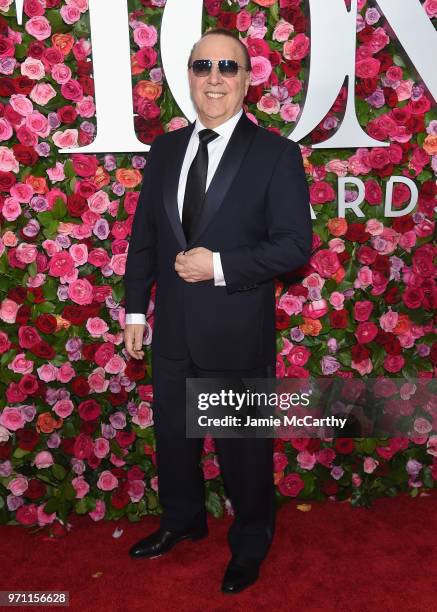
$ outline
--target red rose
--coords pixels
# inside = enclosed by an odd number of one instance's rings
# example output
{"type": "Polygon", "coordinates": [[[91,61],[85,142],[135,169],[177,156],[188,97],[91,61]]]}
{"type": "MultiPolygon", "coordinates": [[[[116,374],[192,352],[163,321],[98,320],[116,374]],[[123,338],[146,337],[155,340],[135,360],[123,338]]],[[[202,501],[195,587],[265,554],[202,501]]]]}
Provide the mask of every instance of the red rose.
{"type": "Polygon", "coordinates": [[[332,186],[328,183],[324,181],[317,181],[310,185],[310,200],[312,204],[321,204],[335,200],[335,192],[332,186]]]}
{"type": "Polygon", "coordinates": [[[204,0],[204,5],[206,10],[208,14],[214,17],[218,16],[221,10],[221,4],[222,4],[221,0],[204,0]]]}
{"type": "Polygon", "coordinates": [[[368,359],[370,355],[370,353],[368,349],[361,344],[356,344],[351,347],[352,360],[356,363],[359,363],[368,359]]]}
{"type": "Polygon", "coordinates": [[[115,509],[121,509],[128,505],[131,501],[129,496],[126,490],[122,489],[119,486],[111,496],[111,502],[115,509]]]}
{"type": "Polygon", "coordinates": [[[412,268],[414,273],[420,276],[425,277],[432,277],[434,274],[435,268],[433,260],[437,253],[437,248],[430,243],[428,243],[416,249],[414,253],[412,258],[413,264],[412,268]]]}
{"type": "Polygon", "coordinates": [[[0,442],[0,459],[5,460],[9,459],[11,457],[12,453],[12,445],[6,442],[2,442],[1,444],[0,442]]]}
{"type": "Polygon", "coordinates": [[[393,305],[398,303],[401,299],[400,291],[399,291],[398,287],[394,286],[387,290],[387,291],[384,296],[384,299],[387,304],[393,305]]]}
{"type": "Polygon", "coordinates": [[[59,119],[61,123],[68,124],[72,123],[76,120],[77,116],[77,111],[73,106],[69,105],[65,105],[57,110],[57,114],[59,119]]]}
{"type": "Polygon", "coordinates": [[[69,321],[74,325],[78,325],[79,326],[83,324],[87,319],[84,308],[79,306],[73,305],[65,306],[61,316],[69,321]]]}
{"type": "Polygon", "coordinates": [[[12,172],[8,172],[0,171],[0,191],[8,193],[13,185],[16,183],[16,179],[13,173],[12,172]]]}
{"type": "Polygon", "coordinates": [[[34,504],[30,504],[28,505],[22,505],[16,510],[15,517],[18,522],[24,525],[29,526],[33,525],[37,523],[37,506],[34,504]]]}
{"type": "Polygon", "coordinates": [[[100,416],[101,412],[100,406],[95,399],[90,399],[84,401],[79,404],[78,409],[79,414],[81,418],[85,421],[92,421],[96,419],[100,416]]]}
{"type": "Polygon", "coordinates": [[[323,492],[324,493],[328,496],[332,496],[336,495],[339,489],[338,484],[334,481],[327,481],[323,483],[321,488],[323,492]]]}
{"type": "Polygon", "coordinates": [[[384,359],[383,366],[388,372],[395,373],[399,372],[405,364],[405,360],[402,355],[398,354],[399,355],[387,355],[384,359]]]}
{"type": "Polygon", "coordinates": [[[86,95],[93,96],[95,92],[94,89],[94,83],[93,79],[88,76],[83,76],[79,77],[78,82],[81,87],[83,94],[86,95]]]}
{"type": "Polygon", "coordinates": [[[40,0],[24,0],[24,4],[23,9],[25,13],[28,17],[40,16],[44,15],[45,11],[44,6],[40,0]]]}
{"type": "Polygon", "coordinates": [[[134,119],[134,123],[136,132],[140,141],[147,144],[152,144],[153,140],[159,135],[164,134],[164,129],[159,119],[155,119],[147,121],[140,117],[135,115],[134,119]]]}
{"type": "Polygon", "coordinates": [[[151,68],[156,64],[157,60],[157,54],[156,50],[151,47],[144,47],[134,54],[133,59],[137,63],[140,68],[149,70],[151,68]]]}
{"type": "Polygon", "coordinates": [[[32,166],[36,164],[39,158],[35,150],[31,147],[26,146],[21,144],[14,144],[12,148],[13,148],[14,155],[17,161],[21,164],[27,166],[32,166]]]}
{"type": "Polygon", "coordinates": [[[40,60],[43,58],[43,55],[46,48],[44,44],[40,41],[33,41],[33,42],[29,44],[28,49],[27,55],[40,60]]]}
{"type": "Polygon", "coordinates": [[[255,104],[259,101],[263,94],[264,90],[264,86],[263,85],[260,85],[256,86],[249,86],[247,94],[245,99],[246,103],[251,104],[255,104]]]}
{"type": "Polygon", "coordinates": [[[367,321],[371,314],[374,306],[373,303],[368,300],[359,301],[355,302],[354,307],[354,316],[355,320],[362,322],[367,321]]]}
{"type": "Polygon", "coordinates": [[[72,380],[71,385],[71,389],[74,394],[80,397],[85,397],[90,393],[90,388],[87,379],[82,376],[78,376],[72,380]]]}
{"type": "Polygon", "coordinates": [[[144,378],[146,374],[147,368],[145,363],[139,360],[133,359],[128,359],[127,366],[124,373],[131,381],[140,380],[144,378]]]}
{"type": "Polygon", "coordinates": [[[35,321],[36,327],[43,333],[51,335],[56,331],[57,323],[56,317],[50,314],[43,314],[37,317],[35,321]]]}
{"type": "Polygon", "coordinates": [[[403,350],[399,340],[394,334],[390,334],[391,337],[389,339],[384,345],[385,350],[388,354],[397,355],[401,354],[402,350],[403,350]]]}
{"type": "Polygon", "coordinates": [[[37,445],[40,437],[38,433],[34,430],[30,429],[21,429],[16,432],[18,443],[18,447],[24,450],[33,451],[37,445]]]}
{"type": "Polygon", "coordinates": [[[92,454],[93,450],[93,442],[92,438],[88,435],[81,433],[76,436],[74,443],[73,452],[74,456],[78,459],[86,459],[92,454]]]}
{"type": "Polygon", "coordinates": [[[339,310],[330,311],[329,316],[330,326],[335,329],[343,329],[347,327],[348,323],[348,312],[344,309],[339,310]]]}
{"type": "Polygon", "coordinates": [[[267,58],[269,58],[270,52],[271,52],[269,44],[263,39],[255,38],[249,36],[246,40],[247,44],[247,49],[251,57],[260,56],[267,58]]]}
{"type": "Polygon", "coordinates": [[[72,159],[73,167],[76,174],[81,177],[91,177],[95,175],[98,167],[99,163],[96,157],[92,155],[78,154],[73,154],[72,159]]]}
{"type": "Polygon", "coordinates": [[[32,90],[34,86],[34,81],[30,79],[26,76],[19,76],[14,79],[14,83],[15,93],[19,94],[28,95],[32,90]]]}
{"type": "Polygon", "coordinates": [[[39,480],[35,478],[28,481],[28,487],[23,495],[27,498],[32,500],[39,499],[46,494],[46,485],[39,480]]]}
{"type": "Polygon", "coordinates": [[[292,497],[297,497],[304,488],[304,483],[300,475],[296,473],[291,473],[293,474],[288,474],[281,479],[278,484],[278,488],[281,494],[285,496],[292,497]]]}
{"type": "Polygon", "coordinates": [[[363,243],[370,239],[370,234],[366,231],[364,223],[349,223],[345,236],[346,239],[352,242],[356,242],[363,243]]]}
{"type": "Polygon", "coordinates": [[[367,202],[371,205],[377,205],[381,204],[382,200],[382,190],[380,186],[377,181],[373,179],[368,179],[370,180],[365,181],[365,198],[367,202]]]}
{"type": "Polygon", "coordinates": [[[135,440],[136,436],[135,432],[121,431],[117,431],[115,437],[120,447],[125,448],[129,447],[135,440]]]}
{"type": "Polygon", "coordinates": [[[277,308],[276,311],[276,329],[281,330],[285,329],[289,326],[290,320],[290,316],[281,308],[277,308]]]}
{"type": "Polygon", "coordinates": [[[217,27],[228,29],[235,29],[236,23],[237,13],[228,11],[221,11],[218,17],[217,23],[217,27]]]}
{"type": "Polygon", "coordinates": [[[369,162],[371,167],[375,169],[381,169],[385,167],[390,161],[388,153],[386,149],[381,147],[376,147],[371,149],[369,156],[369,162]]]}
{"type": "Polygon", "coordinates": [[[378,330],[377,326],[371,322],[360,322],[356,330],[355,336],[360,344],[365,344],[370,342],[374,340],[377,334],[378,330]]]}
{"type": "Polygon", "coordinates": [[[128,481],[137,480],[143,480],[145,475],[145,471],[144,473],[136,464],[129,469],[127,473],[127,477],[128,481]]]}
{"type": "Polygon", "coordinates": [[[0,80],[0,96],[5,98],[9,98],[12,94],[16,93],[15,88],[14,80],[8,77],[1,76],[3,77],[0,80]]]}
{"type": "Polygon", "coordinates": [[[56,356],[56,352],[52,346],[48,343],[43,340],[37,344],[29,349],[33,354],[43,359],[49,360],[54,358],[56,356]]]}
{"type": "Polygon", "coordinates": [[[311,257],[310,262],[311,265],[322,277],[327,278],[332,277],[337,271],[340,267],[340,263],[338,257],[336,253],[328,249],[322,249],[318,251],[311,257]]]}
{"type": "Polygon", "coordinates": [[[111,394],[108,399],[112,406],[121,406],[125,404],[128,400],[128,395],[127,391],[123,388],[117,393],[111,393],[111,394]]]}
{"type": "Polygon", "coordinates": [[[402,299],[404,303],[408,308],[415,309],[419,308],[422,304],[424,297],[424,291],[419,287],[408,286],[405,290],[402,295],[402,299]]]}
{"type": "Polygon", "coordinates": [[[355,447],[354,439],[350,438],[336,438],[335,443],[335,451],[339,454],[344,454],[342,455],[350,454],[354,451],[355,447]]]}

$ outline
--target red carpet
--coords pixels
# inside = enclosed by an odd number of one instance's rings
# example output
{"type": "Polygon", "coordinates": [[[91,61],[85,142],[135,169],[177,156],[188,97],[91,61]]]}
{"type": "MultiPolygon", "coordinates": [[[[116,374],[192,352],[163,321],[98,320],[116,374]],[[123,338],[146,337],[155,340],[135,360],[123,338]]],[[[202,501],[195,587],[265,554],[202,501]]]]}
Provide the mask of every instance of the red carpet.
{"type": "Polygon", "coordinates": [[[348,502],[312,503],[309,512],[298,511],[296,500],[280,510],[275,540],[257,583],[239,595],[224,595],[219,590],[223,572],[229,557],[226,539],[229,517],[223,520],[209,519],[210,537],[195,543],[183,542],[165,556],[154,560],[130,560],[128,550],[134,542],[152,531],[158,524],[157,517],[146,517],[139,524],[126,521],[93,523],[88,517],[72,516],[73,528],[66,537],[52,539],[41,533],[32,535],[24,527],[0,526],[0,590],[68,590],[70,594],[70,610],[99,612],[172,611],[185,612],[242,610],[246,611],[329,612],[375,612],[434,612],[437,608],[437,489],[429,495],[413,499],[405,495],[377,500],[371,509],[351,507],[348,502]],[[118,526],[124,530],[120,538],[114,539],[111,535],[118,526]]]}

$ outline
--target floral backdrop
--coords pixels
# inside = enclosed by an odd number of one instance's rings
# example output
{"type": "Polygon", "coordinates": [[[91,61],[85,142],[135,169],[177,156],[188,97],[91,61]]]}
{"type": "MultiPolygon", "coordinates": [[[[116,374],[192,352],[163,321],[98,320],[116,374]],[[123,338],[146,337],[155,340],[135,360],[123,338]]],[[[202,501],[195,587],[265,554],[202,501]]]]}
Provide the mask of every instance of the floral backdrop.
{"type": "MultiPolygon", "coordinates": [[[[24,24],[17,26],[13,0],[0,1],[0,521],[60,529],[71,511],[89,515],[94,521],[126,515],[134,522],[146,513],[159,513],[149,366],[153,315],[153,293],[147,317],[145,362],[131,360],[123,348],[124,307],[123,282],[127,248],[146,155],[59,155],[58,148],[91,143],[96,131],[88,0],[24,0],[24,24]]],[[[279,377],[338,376],[359,380],[368,377],[406,377],[402,400],[407,414],[412,404],[424,408],[414,438],[276,440],[274,460],[278,500],[347,500],[356,505],[370,505],[374,498],[407,490],[412,496],[437,484],[437,441],[433,400],[416,383],[435,376],[437,349],[433,328],[436,299],[434,225],[437,161],[437,109],[434,101],[403,54],[375,3],[360,0],[357,23],[356,100],[358,119],[372,137],[391,142],[388,148],[331,150],[310,148],[334,132],[345,108],[346,92],[343,88],[329,113],[301,144],[315,212],[313,255],[299,282],[277,281],[277,373],[279,377]],[[382,203],[386,180],[393,174],[414,178],[420,197],[414,213],[385,220],[382,203]],[[359,176],[365,183],[364,219],[337,218],[337,179],[346,175],[359,176]]],[[[300,0],[204,0],[204,27],[219,26],[238,32],[251,55],[252,75],[245,109],[253,121],[285,136],[293,129],[302,107],[310,46],[307,3],[300,0]]],[[[159,55],[159,31],[165,0],[129,0],[135,126],[139,139],[150,144],[156,135],[187,124],[166,86],[159,55]]],[[[216,517],[233,510],[224,496],[213,440],[206,438],[203,460],[208,508],[216,517]]],[[[410,196],[405,184],[396,184],[393,207],[404,207],[410,196]]],[[[422,5],[431,22],[437,24],[437,1],[427,0],[422,5]]],[[[350,202],[357,196],[352,189],[345,194],[350,202]]]]}

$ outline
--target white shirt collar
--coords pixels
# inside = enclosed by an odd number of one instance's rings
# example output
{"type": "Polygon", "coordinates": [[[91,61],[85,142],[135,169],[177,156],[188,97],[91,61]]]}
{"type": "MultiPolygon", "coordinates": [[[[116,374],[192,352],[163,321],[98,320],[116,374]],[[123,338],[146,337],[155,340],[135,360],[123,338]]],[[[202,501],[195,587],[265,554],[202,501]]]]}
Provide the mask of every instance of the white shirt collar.
{"type": "MultiPolygon", "coordinates": [[[[234,129],[240,118],[244,110],[240,109],[240,111],[223,123],[212,130],[229,141],[234,129]]],[[[207,129],[203,125],[197,116],[193,133],[197,135],[200,130],[207,129]]]]}

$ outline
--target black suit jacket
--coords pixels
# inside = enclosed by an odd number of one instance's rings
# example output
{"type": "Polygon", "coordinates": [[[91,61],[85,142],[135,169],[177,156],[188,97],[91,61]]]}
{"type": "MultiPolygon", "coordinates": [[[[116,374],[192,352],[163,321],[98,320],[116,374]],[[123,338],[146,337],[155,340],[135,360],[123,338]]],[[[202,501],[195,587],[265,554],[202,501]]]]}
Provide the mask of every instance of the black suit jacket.
{"type": "Polygon", "coordinates": [[[274,277],[304,265],[310,257],[312,240],[312,224],[309,202],[309,192],[299,146],[294,141],[281,137],[255,125],[242,113],[207,191],[202,213],[190,244],[186,243],[178,211],[177,192],[182,163],[194,124],[158,137],[151,147],[144,173],[143,183],[133,223],[124,278],[126,313],[146,312],[153,282],[157,282],[152,349],[155,353],[171,358],[182,358],[189,354],[199,368],[215,370],[250,369],[275,363],[275,310],[274,277]],[[180,251],[200,246],[220,252],[226,287],[215,286],[213,280],[189,283],[180,278],[174,268],[175,257],[180,251]]]}

